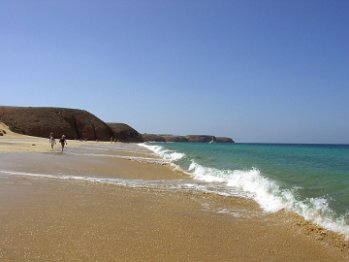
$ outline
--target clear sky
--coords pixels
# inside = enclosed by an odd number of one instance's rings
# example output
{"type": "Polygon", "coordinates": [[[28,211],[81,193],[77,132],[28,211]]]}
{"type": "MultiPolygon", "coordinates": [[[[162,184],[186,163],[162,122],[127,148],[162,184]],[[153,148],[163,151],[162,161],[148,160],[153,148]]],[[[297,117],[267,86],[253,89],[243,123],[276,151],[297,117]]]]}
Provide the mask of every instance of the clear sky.
{"type": "Polygon", "coordinates": [[[86,0],[32,1],[0,0],[0,105],[33,106],[52,106],[85,109],[105,121],[127,123],[142,133],[203,134],[232,137],[238,142],[270,142],[349,143],[349,0],[210,0],[157,0],[90,1],[86,0]]]}

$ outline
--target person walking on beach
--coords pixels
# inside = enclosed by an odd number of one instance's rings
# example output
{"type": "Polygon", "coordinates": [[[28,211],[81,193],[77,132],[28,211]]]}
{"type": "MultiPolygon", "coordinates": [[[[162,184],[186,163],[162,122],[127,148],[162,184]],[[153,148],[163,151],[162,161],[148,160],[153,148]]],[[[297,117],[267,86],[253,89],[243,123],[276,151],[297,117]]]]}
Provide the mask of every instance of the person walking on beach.
{"type": "Polygon", "coordinates": [[[61,139],[59,141],[62,147],[62,153],[64,149],[65,144],[66,146],[67,144],[67,142],[65,136],[66,135],[62,135],[61,139]]]}
{"type": "Polygon", "coordinates": [[[49,142],[51,146],[51,150],[54,150],[54,146],[56,143],[56,141],[54,137],[54,133],[50,133],[49,140],[49,142]]]}

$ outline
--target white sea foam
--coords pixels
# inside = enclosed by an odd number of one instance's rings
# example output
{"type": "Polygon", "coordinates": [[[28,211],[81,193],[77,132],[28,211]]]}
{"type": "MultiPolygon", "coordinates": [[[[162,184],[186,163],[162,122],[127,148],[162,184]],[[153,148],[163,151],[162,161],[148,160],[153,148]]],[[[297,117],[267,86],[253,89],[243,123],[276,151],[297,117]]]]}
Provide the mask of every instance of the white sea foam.
{"type": "Polygon", "coordinates": [[[112,154],[92,153],[81,153],[67,152],[64,154],[71,155],[85,156],[98,157],[103,157],[118,158],[132,160],[141,162],[145,162],[159,164],[163,164],[170,163],[170,161],[163,159],[154,158],[148,157],[127,156],[123,155],[112,154]]]}
{"type": "MultiPolygon", "coordinates": [[[[262,175],[259,169],[253,168],[249,170],[222,170],[203,166],[198,164],[193,159],[186,173],[193,177],[194,180],[204,182],[213,186],[192,184],[194,188],[202,191],[226,195],[236,195],[252,199],[258,203],[262,209],[268,212],[276,212],[283,209],[297,213],[306,219],[325,228],[344,235],[349,240],[349,226],[346,221],[348,215],[338,217],[330,207],[327,199],[323,197],[315,198],[308,198],[300,200],[296,199],[294,192],[296,192],[298,188],[286,189],[280,187],[277,182],[270,179],[262,175]]],[[[170,155],[179,156],[181,160],[185,154],[167,150],[158,145],[139,144],[149,149],[161,157],[170,161],[175,161],[176,157],[171,158],[170,155]]]]}
{"type": "Polygon", "coordinates": [[[254,168],[250,170],[221,170],[213,168],[204,167],[192,161],[192,163],[188,169],[192,175],[192,178],[211,183],[212,182],[219,182],[225,184],[226,186],[234,191],[242,191],[248,194],[249,197],[257,202],[264,211],[271,212],[276,212],[282,209],[292,211],[302,216],[307,220],[311,221],[325,228],[342,234],[347,238],[349,238],[349,227],[344,216],[340,217],[336,217],[335,213],[329,206],[328,200],[324,198],[309,198],[302,200],[297,200],[291,189],[283,189],[274,181],[263,176],[259,170],[254,168]]]}
{"type": "MultiPolygon", "coordinates": [[[[134,179],[112,178],[102,177],[80,176],[68,175],[54,174],[50,174],[36,173],[16,171],[6,170],[0,170],[0,173],[7,175],[14,176],[28,177],[37,178],[43,178],[59,180],[65,180],[78,181],[96,183],[104,184],[108,184],[120,186],[135,187],[150,187],[157,188],[161,187],[166,188],[166,180],[150,180],[134,179]]],[[[168,184],[171,185],[171,183],[168,184]]]]}
{"type": "Polygon", "coordinates": [[[111,185],[138,188],[149,188],[157,190],[170,190],[197,192],[214,193],[226,196],[231,194],[217,191],[206,184],[202,184],[188,180],[184,179],[170,180],[153,180],[133,179],[100,177],[84,176],[67,175],[59,174],[55,174],[35,173],[18,171],[8,170],[0,170],[0,174],[11,176],[15,176],[36,178],[53,179],[58,180],[77,181],[94,183],[101,184],[107,184],[111,185]]]}
{"type": "Polygon", "coordinates": [[[185,157],[185,154],[171,150],[164,149],[163,147],[156,145],[145,144],[141,143],[142,144],[138,144],[148,149],[153,152],[159,156],[163,159],[168,161],[175,162],[185,157]]]}

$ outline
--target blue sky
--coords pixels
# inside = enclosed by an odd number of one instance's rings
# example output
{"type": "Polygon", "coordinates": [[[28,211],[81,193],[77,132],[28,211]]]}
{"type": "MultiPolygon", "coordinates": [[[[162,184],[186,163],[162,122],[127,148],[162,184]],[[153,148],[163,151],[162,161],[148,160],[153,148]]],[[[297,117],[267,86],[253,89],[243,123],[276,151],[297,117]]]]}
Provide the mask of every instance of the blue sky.
{"type": "Polygon", "coordinates": [[[145,1],[64,1],[32,1],[0,0],[0,105],[33,106],[53,106],[86,109],[105,121],[128,123],[142,133],[203,134],[232,137],[238,142],[349,143],[349,1],[345,0],[284,0],[177,1],[173,0],[145,1]]]}

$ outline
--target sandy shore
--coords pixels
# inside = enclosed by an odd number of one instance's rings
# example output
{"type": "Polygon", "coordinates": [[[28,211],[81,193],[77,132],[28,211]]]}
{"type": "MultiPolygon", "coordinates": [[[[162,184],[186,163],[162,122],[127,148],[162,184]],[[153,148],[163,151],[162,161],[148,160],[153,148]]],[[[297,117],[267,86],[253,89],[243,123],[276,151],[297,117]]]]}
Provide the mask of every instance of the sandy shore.
{"type": "MultiPolygon", "coordinates": [[[[7,133],[3,136],[0,136],[0,152],[47,152],[51,150],[48,138],[47,139],[43,138],[28,136],[23,135],[12,132],[6,125],[0,122],[0,131],[3,130],[7,133]]],[[[77,146],[82,142],[76,141],[70,141],[70,146],[77,146]]],[[[55,146],[56,150],[59,150],[60,146],[58,142],[59,139],[55,139],[57,144],[55,146]]]]}
{"type": "Polygon", "coordinates": [[[47,139],[34,138],[8,134],[0,139],[0,261],[7,261],[348,261],[348,243],[342,237],[315,226],[294,215],[283,212],[272,214],[265,213],[252,201],[234,197],[223,197],[186,190],[172,189],[171,185],[175,182],[188,179],[183,173],[173,171],[171,166],[149,161],[157,157],[134,145],[68,141],[67,152],[51,151],[47,139]],[[35,143],[39,146],[27,146],[35,143]]]}

